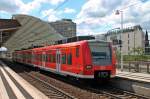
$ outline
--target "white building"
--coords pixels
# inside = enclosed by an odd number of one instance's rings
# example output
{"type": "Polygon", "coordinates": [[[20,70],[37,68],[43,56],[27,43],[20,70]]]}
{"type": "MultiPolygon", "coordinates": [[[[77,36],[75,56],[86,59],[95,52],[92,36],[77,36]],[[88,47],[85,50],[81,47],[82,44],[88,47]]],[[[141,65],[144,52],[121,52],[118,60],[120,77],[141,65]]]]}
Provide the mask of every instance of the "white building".
{"type": "Polygon", "coordinates": [[[56,31],[57,32],[61,34],[62,36],[67,37],[67,38],[76,36],[76,23],[75,23],[70,19],[61,19],[63,20],[54,21],[56,22],[51,22],[49,23],[56,31]]]}
{"type": "MultiPolygon", "coordinates": [[[[144,33],[141,27],[139,26],[141,25],[136,25],[138,26],[129,27],[122,30],[118,29],[118,30],[109,31],[105,36],[106,36],[106,40],[111,42],[116,39],[119,40],[120,38],[120,34],[122,33],[121,39],[122,41],[122,51],[124,55],[126,55],[130,53],[133,48],[142,47],[140,48],[145,48],[145,38],[144,33]]],[[[117,50],[120,50],[120,45],[114,45],[114,48],[115,46],[117,50]]]]}
{"type": "MultiPolygon", "coordinates": [[[[122,44],[122,51],[124,55],[128,55],[131,51],[132,50],[134,49],[132,48],[142,47],[140,48],[145,48],[145,38],[144,34],[145,35],[140,25],[136,25],[136,26],[125,28],[123,30],[117,29],[113,29],[108,31],[105,35],[106,36],[103,36],[104,34],[100,36],[95,36],[100,39],[109,41],[110,42],[116,41],[120,40],[120,35],[122,32],[122,38],[121,36],[122,44]]],[[[113,44],[113,46],[116,50],[120,51],[120,45],[118,44],[113,44]]]]}

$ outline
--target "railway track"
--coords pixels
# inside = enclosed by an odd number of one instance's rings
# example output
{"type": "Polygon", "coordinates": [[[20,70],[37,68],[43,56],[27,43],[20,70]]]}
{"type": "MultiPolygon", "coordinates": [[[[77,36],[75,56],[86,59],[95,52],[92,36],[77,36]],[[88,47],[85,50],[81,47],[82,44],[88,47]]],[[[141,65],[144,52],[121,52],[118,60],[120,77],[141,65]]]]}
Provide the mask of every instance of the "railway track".
{"type": "MultiPolygon", "coordinates": [[[[122,90],[118,89],[113,88],[115,87],[107,86],[98,88],[96,87],[100,85],[94,86],[96,85],[92,86],[89,86],[77,83],[74,83],[74,80],[73,82],[71,81],[68,83],[71,84],[75,86],[76,87],[78,87],[82,89],[80,90],[85,90],[91,93],[91,95],[96,95],[91,97],[91,98],[96,99],[100,98],[100,97],[104,99],[104,98],[109,99],[149,99],[145,97],[144,96],[138,95],[137,94],[122,90]]],[[[50,83],[49,79],[46,77],[44,76],[46,75],[42,75],[38,72],[34,72],[31,74],[29,74],[33,76],[33,75],[37,77],[38,78],[42,78],[42,81],[45,81],[46,83],[50,83]]]]}
{"type": "Polygon", "coordinates": [[[41,91],[51,99],[72,99],[76,98],[67,93],[57,88],[44,80],[42,80],[42,79],[35,76],[27,72],[24,72],[25,76],[24,74],[24,78],[25,78],[31,83],[37,87],[39,87],[39,86],[43,88],[38,88],[42,90],[41,91]]]}
{"type": "MultiPolygon", "coordinates": [[[[137,94],[122,90],[118,89],[115,88],[108,85],[103,87],[103,85],[99,87],[96,87],[100,85],[94,85],[82,84],[82,83],[80,84],[74,81],[68,81],[68,79],[60,77],[61,76],[55,77],[50,77],[50,75],[45,74],[35,71],[30,71],[30,69],[24,66],[24,67],[20,68],[25,70],[18,74],[23,77],[23,78],[27,80],[28,79],[31,83],[32,84],[39,89],[46,95],[52,99],[72,99],[76,97],[76,98],[81,99],[148,99],[148,98],[143,96],[137,95],[137,94]],[[59,94],[57,97],[56,93],[60,93],[59,94]],[[64,96],[62,93],[62,92],[66,94],[64,96]],[[56,86],[54,87],[50,88],[52,87],[50,86],[56,86]],[[56,88],[56,92],[55,90],[56,88]],[[61,88],[61,92],[60,90],[61,88]]],[[[12,67],[15,71],[15,69],[21,67],[20,66],[15,66],[17,65],[13,66],[9,66],[12,67]]],[[[7,63],[9,65],[13,65],[8,62],[4,62],[7,63]]],[[[19,72],[19,69],[16,70],[19,72]]]]}
{"type": "Polygon", "coordinates": [[[150,99],[148,97],[140,96],[142,95],[137,95],[137,94],[126,91],[119,89],[113,88],[115,87],[107,86],[109,87],[105,87],[104,89],[95,88],[91,87],[87,88],[87,90],[90,90],[96,93],[100,93],[103,94],[110,96],[111,99],[150,99]]]}

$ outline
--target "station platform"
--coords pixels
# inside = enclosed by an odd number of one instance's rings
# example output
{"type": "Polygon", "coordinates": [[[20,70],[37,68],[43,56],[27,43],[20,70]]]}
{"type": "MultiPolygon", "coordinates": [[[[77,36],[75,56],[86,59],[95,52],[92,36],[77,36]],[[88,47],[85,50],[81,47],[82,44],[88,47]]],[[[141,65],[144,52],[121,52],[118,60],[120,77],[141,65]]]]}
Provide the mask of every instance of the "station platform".
{"type": "Polygon", "coordinates": [[[116,73],[117,71],[117,75],[115,76],[119,77],[133,80],[138,81],[149,83],[150,83],[150,74],[146,73],[139,73],[133,72],[121,71],[117,69],[116,73]]]}
{"type": "Polygon", "coordinates": [[[36,88],[26,81],[11,69],[5,65],[1,60],[0,62],[0,99],[48,99],[48,97],[46,96],[36,88]]]}

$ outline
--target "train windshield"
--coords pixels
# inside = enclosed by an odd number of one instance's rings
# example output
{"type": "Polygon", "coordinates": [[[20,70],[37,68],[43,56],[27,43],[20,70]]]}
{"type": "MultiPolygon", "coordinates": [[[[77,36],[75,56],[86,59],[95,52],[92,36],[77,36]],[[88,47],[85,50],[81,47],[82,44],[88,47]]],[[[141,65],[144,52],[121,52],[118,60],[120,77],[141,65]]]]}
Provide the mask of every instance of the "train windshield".
{"type": "Polygon", "coordinates": [[[92,42],[90,41],[89,40],[89,44],[92,56],[92,61],[94,65],[110,65],[112,61],[110,60],[112,60],[111,55],[111,47],[110,47],[108,42],[102,42],[98,41],[100,42],[96,41],[94,42],[93,40],[92,42]]]}

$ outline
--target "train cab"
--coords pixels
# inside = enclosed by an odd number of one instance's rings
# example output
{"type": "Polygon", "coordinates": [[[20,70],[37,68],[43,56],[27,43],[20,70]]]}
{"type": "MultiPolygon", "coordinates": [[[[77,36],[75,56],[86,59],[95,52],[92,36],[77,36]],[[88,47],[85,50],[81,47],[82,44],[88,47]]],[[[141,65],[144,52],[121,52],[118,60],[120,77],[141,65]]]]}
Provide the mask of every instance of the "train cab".
{"type": "Polygon", "coordinates": [[[84,73],[87,75],[90,75],[95,76],[93,77],[97,79],[102,78],[109,78],[114,77],[116,72],[116,68],[115,66],[116,62],[114,52],[112,48],[111,43],[102,41],[94,40],[89,40],[87,41],[88,45],[87,48],[84,48],[84,52],[85,62],[84,66],[85,65],[84,73]]]}

